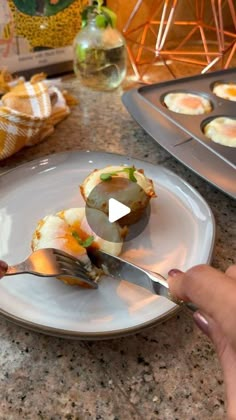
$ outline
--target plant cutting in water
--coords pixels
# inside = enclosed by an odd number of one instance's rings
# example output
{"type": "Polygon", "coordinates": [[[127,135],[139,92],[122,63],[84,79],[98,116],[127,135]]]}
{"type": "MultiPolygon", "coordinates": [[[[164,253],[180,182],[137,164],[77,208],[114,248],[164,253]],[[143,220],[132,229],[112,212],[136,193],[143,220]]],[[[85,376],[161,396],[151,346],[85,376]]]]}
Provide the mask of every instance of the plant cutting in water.
{"type": "Polygon", "coordinates": [[[116,24],[116,14],[110,9],[103,5],[103,0],[93,0],[91,4],[82,11],[82,28],[75,39],[74,44],[74,69],[75,73],[81,80],[84,85],[99,90],[110,90],[118,87],[124,78],[126,73],[126,58],[125,41],[119,31],[115,28],[116,24]]]}

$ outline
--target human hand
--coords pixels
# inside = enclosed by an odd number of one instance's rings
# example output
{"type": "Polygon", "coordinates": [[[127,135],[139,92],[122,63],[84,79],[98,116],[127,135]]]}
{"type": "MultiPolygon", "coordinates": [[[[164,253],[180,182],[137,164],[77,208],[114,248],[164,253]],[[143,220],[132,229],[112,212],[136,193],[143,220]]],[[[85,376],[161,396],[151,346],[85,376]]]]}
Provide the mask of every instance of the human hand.
{"type": "Polygon", "coordinates": [[[7,263],[3,262],[5,261],[0,260],[0,278],[2,278],[5,274],[7,270],[8,266],[7,263]]]}
{"type": "Polygon", "coordinates": [[[207,265],[200,265],[192,268],[185,273],[183,273],[178,270],[170,270],[168,280],[171,294],[179,299],[194,303],[199,309],[193,316],[195,321],[198,326],[211,340],[215,346],[223,371],[225,384],[227,404],[228,419],[232,420],[236,420],[236,401],[235,397],[236,387],[236,265],[230,266],[225,273],[219,271],[207,265]]]}

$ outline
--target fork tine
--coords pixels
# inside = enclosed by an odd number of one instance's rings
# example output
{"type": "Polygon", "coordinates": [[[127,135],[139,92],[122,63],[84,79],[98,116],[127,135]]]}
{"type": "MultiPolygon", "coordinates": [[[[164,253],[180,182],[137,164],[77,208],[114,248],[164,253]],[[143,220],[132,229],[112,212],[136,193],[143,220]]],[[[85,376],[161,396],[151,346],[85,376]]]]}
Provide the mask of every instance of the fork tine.
{"type": "Polygon", "coordinates": [[[70,258],[70,256],[59,255],[55,254],[56,258],[57,261],[70,264],[73,264],[79,267],[81,267],[81,269],[85,269],[85,265],[79,260],[70,258]]]}
{"type": "Polygon", "coordinates": [[[72,269],[74,272],[75,270],[80,273],[88,276],[89,278],[89,273],[84,268],[79,265],[74,263],[72,260],[72,262],[61,260],[63,261],[58,260],[60,261],[57,260],[57,262],[60,268],[65,268],[72,269]]]}
{"type": "Polygon", "coordinates": [[[94,280],[95,279],[91,278],[91,273],[86,268],[85,264],[73,256],[67,254],[60,250],[55,249],[54,252],[55,257],[61,271],[62,270],[68,273],[69,275],[79,277],[88,282],[88,280],[93,282],[94,284],[94,280]]]}
{"type": "Polygon", "coordinates": [[[56,249],[54,249],[53,252],[56,257],[57,258],[61,260],[67,261],[71,264],[72,261],[78,265],[80,265],[83,269],[85,266],[86,265],[77,258],[71,255],[67,254],[60,250],[56,249]]]}
{"type": "Polygon", "coordinates": [[[86,264],[83,263],[76,258],[60,250],[51,248],[44,248],[35,251],[25,260],[22,262],[13,266],[10,266],[6,275],[21,274],[25,273],[34,274],[43,277],[56,277],[63,280],[63,277],[72,277],[80,279],[89,285],[94,289],[98,289],[98,285],[92,277],[92,275],[86,267],[86,264]]]}
{"type": "Polygon", "coordinates": [[[77,261],[70,260],[70,257],[68,257],[68,259],[61,258],[57,259],[57,263],[60,269],[61,270],[65,270],[70,271],[71,274],[75,273],[74,274],[77,276],[83,276],[83,278],[87,279],[87,278],[92,280],[94,281],[93,277],[88,269],[86,269],[84,265],[77,264],[77,261]]]}

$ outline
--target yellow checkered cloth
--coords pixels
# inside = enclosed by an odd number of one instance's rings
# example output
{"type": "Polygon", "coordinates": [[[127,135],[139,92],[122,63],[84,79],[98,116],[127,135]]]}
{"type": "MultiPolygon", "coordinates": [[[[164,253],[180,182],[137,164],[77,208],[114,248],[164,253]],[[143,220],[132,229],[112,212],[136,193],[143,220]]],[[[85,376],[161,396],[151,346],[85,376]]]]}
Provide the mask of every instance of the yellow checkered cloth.
{"type": "Polygon", "coordinates": [[[54,131],[54,126],[69,114],[70,110],[60,90],[56,87],[51,86],[42,81],[36,83],[28,82],[22,82],[15,86],[7,93],[2,97],[0,109],[0,159],[5,159],[18,151],[24,147],[33,145],[43,140],[54,131]]]}

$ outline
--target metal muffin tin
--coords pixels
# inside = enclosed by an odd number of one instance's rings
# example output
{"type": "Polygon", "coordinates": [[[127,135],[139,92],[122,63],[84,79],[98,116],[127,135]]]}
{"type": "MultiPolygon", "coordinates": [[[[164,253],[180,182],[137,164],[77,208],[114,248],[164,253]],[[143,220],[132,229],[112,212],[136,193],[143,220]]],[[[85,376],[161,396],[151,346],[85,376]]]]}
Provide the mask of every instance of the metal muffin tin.
{"type": "Polygon", "coordinates": [[[234,168],[236,165],[236,148],[222,145],[214,142],[205,135],[203,131],[203,127],[212,120],[218,117],[226,117],[236,119],[236,102],[218,97],[213,93],[213,88],[215,84],[224,83],[236,83],[236,68],[233,69],[223,70],[217,72],[174,80],[140,87],[137,91],[139,95],[153,107],[191,137],[198,141],[234,168]],[[164,103],[163,98],[169,93],[177,93],[181,92],[190,93],[202,96],[210,101],[212,107],[212,111],[199,115],[192,115],[177,113],[168,109],[164,103]]]}

